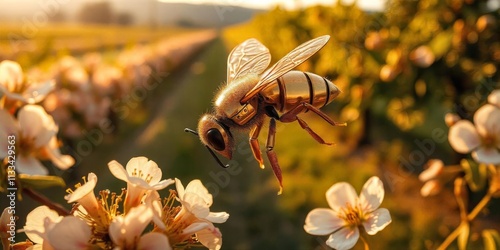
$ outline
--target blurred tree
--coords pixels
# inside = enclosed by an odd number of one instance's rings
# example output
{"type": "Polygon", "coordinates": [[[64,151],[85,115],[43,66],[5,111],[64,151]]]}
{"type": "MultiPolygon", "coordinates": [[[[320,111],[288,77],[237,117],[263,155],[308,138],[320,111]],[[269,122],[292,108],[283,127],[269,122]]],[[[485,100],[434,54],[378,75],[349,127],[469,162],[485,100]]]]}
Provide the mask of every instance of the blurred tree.
{"type": "Polygon", "coordinates": [[[86,3],[79,12],[78,16],[78,20],[83,23],[87,23],[108,24],[113,21],[113,11],[111,5],[108,1],[100,1],[94,2],[86,3]]]}
{"type": "Polygon", "coordinates": [[[132,14],[127,12],[122,12],[117,14],[116,15],[115,22],[119,25],[128,26],[134,23],[134,18],[132,14]]]}

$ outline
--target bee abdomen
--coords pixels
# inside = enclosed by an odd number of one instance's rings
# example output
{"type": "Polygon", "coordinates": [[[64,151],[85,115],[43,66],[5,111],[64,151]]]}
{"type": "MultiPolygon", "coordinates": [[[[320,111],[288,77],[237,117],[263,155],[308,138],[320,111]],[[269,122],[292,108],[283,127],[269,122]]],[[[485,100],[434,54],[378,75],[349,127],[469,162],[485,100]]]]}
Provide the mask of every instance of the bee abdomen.
{"type": "Polygon", "coordinates": [[[302,102],[306,102],[318,108],[320,108],[330,103],[340,92],[337,86],[336,86],[330,81],[318,75],[309,72],[291,71],[276,79],[276,84],[273,84],[266,88],[261,92],[265,98],[267,102],[273,104],[274,107],[282,113],[291,110],[302,102]]]}

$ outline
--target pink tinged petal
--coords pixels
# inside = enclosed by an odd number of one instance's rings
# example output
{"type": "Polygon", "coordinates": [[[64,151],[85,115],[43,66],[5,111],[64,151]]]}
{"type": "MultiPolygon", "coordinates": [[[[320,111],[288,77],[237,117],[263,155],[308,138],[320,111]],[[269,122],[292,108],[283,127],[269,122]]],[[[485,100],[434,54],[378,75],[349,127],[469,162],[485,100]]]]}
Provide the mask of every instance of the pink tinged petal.
{"type": "Polygon", "coordinates": [[[41,164],[39,160],[29,155],[22,155],[22,154],[17,157],[15,162],[16,170],[20,173],[22,173],[32,175],[46,175],[48,174],[48,170],[41,164]]]}
{"type": "Polygon", "coordinates": [[[211,250],[217,250],[221,249],[222,243],[222,234],[221,234],[219,229],[215,227],[211,227],[200,231],[196,234],[196,236],[200,243],[206,247],[211,250]]]}
{"type": "Polygon", "coordinates": [[[151,209],[144,205],[142,205],[135,207],[131,208],[129,212],[123,217],[116,217],[111,223],[109,227],[109,234],[111,238],[114,243],[122,248],[132,248],[136,246],[134,246],[135,240],[139,238],[141,234],[149,223],[153,217],[153,213],[151,209]]]}
{"type": "Polygon", "coordinates": [[[488,101],[489,103],[494,105],[500,108],[500,89],[498,90],[496,90],[492,91],[488,97],[488,101]]]}
{"type": "Polygon", "coordinates": [[[45,234],[45,221],[47,218],[54,223],[61,221],[63,217],[58,215],[54,210],[52,210],[46,206],[39,206],[33,210],[27,215],[26,219],[26,223],[23,229],[25,230],[26,234],[30,240],[40,245],[43,241],[43,237],[45,234]]]}
{"type": "Polygon", "coordinates": [[[161,198],[158,192],[154,190],[148,192],[145,198],[145,204],[150,207],[153,213],[153,223],[160,228],[160,229],[165,230],[165,225],[162,220],[162,209],[161,198]]]}
{"type": "Polygon", "coordinates": [[[186,192],[181,200],[182,200],[182,205],[185,206],[188,211],[192,213],[198,218],[202,219],[206,218],[209,214],[210,212],[208,203],[206,203],[204,199],[195,193],[192,193],[186,192]]]}
{"type": "Polygon", "coordinates": [[[197,194],[197,195],[205,201],[209,207],[212,205],[213,201],[212,195],[210,194],[206,188],[201,182],[200,180],[196,179],[194,180],[192,180],[186,187],[185,192],[188,193],[188,192],[197,194]]]}
{"type": "Polygon", "coordinates": [[[182,234],[189,235],[191,235],[201,230],[211,227],[213,228],[213,224],[207,221],[199,221],[197,222],[191,223],[190,225],[185,228],[182,232],[182,234]]]}
{"type": "Polygon", "coordinates": [[[205,218],[213,223],[222,223],[226,222],[229,217],[229,214],[225,212],[209,212],[211,213],[205,218]]]}
{"type": "Polygon", "coordinates": [[[171,250],[172,248],[166,235],[163,234],[158,232],[151,232],[146,234],[141,237],[138,243],[137,249],[140,250],[171,250]]]}
{"type": "Polygon", "coordinates": [[[124,167],[121,164],[114,160],[113,160],[108,163],[108,167],[111,173],[118,179],[128,182],[129,175],[128,174],[124,167]]]}
{"type": "Polygon", "coordinates": [[[164,180],[163,180],[159,182],[154,185],[152,185],[152,188],[155,190],[161,190],[165,188],[170,185],[175,183],[175,180],[171,179],[166,179],[164,180]]]}
{"type": "Polygon", "coordinates": [[[346,207],[347,204],[355,205],[358,197],[355,190],[350,184],[345,182],[341,182],[333,185],[327,190],[326,194],[326,198],[329,205],[334,211],[338,211],[342,208],[346,207]]]}
{"type": "Polygon", "coordinates": [[[184,196],[185,192],[184,186],[183,186],[181,181],[179,179],[175,178],[176,189],[178,196],[181,200],[184,196]]]}
{"type": "Polygon", "coordinates": [[[432,196],[437,194],[441,191],[442,187],[442,184],[437,180],[430,180],[426,182],[425,183],[420,190],[420,194],[424,197],[432,196]]]}
{"type": "Polygon", "coordinates": [[[161,180],[162,176],[162,172],[161,170],[155,162],[151,160],[149,160],[143,167],[142,169],[144,176],[148,176],[150,178],[149,183],[152,185],[157,183],[161,180]]]}
{"type": "Polygon", "coordinates": [[[54,80],[50,80],[43,83],[41,83],[31,84],[22,94],[24,101],[31,104],[37,103],[43,100],[47,94],[54,90],[55,86],[55,82],[54,80]]]}
{"type": "Polygon", "coordinates": [[[87,212],[91,217],[95,218],[99,218],[99,205],[94,193],[94,189],[96,185],[97,181],[97,176],[93,173],[89,173],[87,178],[87,182],[79,187],[70,194],[66,195],[64,198],[70,203],[78,202],[87,212]]]}
{"type": "Polygon", "coordinates": [[[314,235],[327,235],[337,230],[345,225],[345,221],[338,217],[336,212],[330,209],[322,208],[316,208],[310,212],[307,216],[305,221],[304,230],[308,233],[314,235]]]}
{"type": "Polygon", "coordinates": [[[452,126],[450,128],[448,136],[449,142],[451,146],[456,152],[460,153],[465,154],[470,152],[481,144],[481,140],[473,124],[469,121],[465,120],[461,120],[456,123],[452,126]]]}
{"type": "Polygon", "coordinates": [[[136,171],[140,169],[147,164],[148,160],[148,158],[141,156],[139,157],[134,157],[129,160],[126,166],[126,169],[129,175],[129,176],[133,176],[134,171],[136,171]]]}
{"type": "Polygon", "coordinates": [[[54,226],[47,235],[47,238],[51,245],[56,249],[88,249],[89,245],[89,241],[91,237],[91,228],[84,221],[77,217],[67,216],[54,226]]]}
{"type": "Polygon", "coordinates": [[[8,148],[11,144],[8,143],[8,136],[14,135],[16,139],[16,141],[19,140],[18,134],[19,128],[19,126],[17,122],[6,110],[0,108],[0,158],[5,158],[8,154],[8,148]]]}
{"type": "Polygon", "coordinates": [[[382,230],[388,225],[392,222],[391,216],[390,215],[389,210],[388,210],[384,208],[379,208],[370,214],[368,219],[364,222],[363,221],[363,225],[366,231],[369,235],[374,235],[378,232],[382,230]]]}
{"type": "Polygon", "coordinates": [[[18,63],[13,61],[7,60],[5,60],[0,63],[0,85],[5,87],[6,90],[10,92],[14,91],[20,87],[18,85],[22,84],[23,80],[23,74],[22,69],[18,63]]]}
{"type": "Polygon", "coordinates": [[[382,181],[377,177],[373,176],[365,183],[362,189],[360,197],[360,201],[364,210],[368,212],[373,211],[379,207],[383,200],[385,192],[384,190],[382,181]]]}
{"type": "Polygon", "coordinates": [[[472,153],[473,158],[477,161],[481,163],[488,164],[493,164],[495,165],[500,164],[500,154],[499,149],[495,148],[480,147],[472,153]]]}
{"type": "Polygon", "coordinates": [[[444,163],[441,160],[433,159],[428,162],[427,167],[428,165],[427,169],[422,172],[419,176],[419,180],[423,182],[429,181],[429,180],[437,178],[442,172],[444,167],[444,163]]]}
{"type": "Polygon", "coordinates": [[[35,105],[26,105],[19,111],[18,118],[21,130],[22,136],[25,138],[34,139],[35,147],[40,147],[48,144],[51,138],[56,135],[58,129],[52,117],[46,113],[42,106],[35,105]]]}
{"type": "Polygon", "coordinates": [[[47,147],[45,147],[45,151],[47,154],[49,158],[54,164],[57,167],[62,170],[65,170],[69,168],[75,164],[75,162],[74,158],[68,155],[62,155],[59,149],[58,148],[58,142],[56,137],[54,136],[49,143],[47,147]]]}
{"type": "Polygon", "coordinates": [[[480,136],[484,138],[489,138],[500,139],[500,108],[490,104],[486,104],[482,106],[482,107],[478,109],[474,115],[474,123],[480,136]]]}
{"type": "Polygon", "coordinates": [[[353,248],[354,246],[357,242],[359,238],[359,229],[356,227],[352,229],[348,227],[344,227],[330,236],[326,242],[327,245],[335,249],[340,250],[345,250],[353,248]]]}

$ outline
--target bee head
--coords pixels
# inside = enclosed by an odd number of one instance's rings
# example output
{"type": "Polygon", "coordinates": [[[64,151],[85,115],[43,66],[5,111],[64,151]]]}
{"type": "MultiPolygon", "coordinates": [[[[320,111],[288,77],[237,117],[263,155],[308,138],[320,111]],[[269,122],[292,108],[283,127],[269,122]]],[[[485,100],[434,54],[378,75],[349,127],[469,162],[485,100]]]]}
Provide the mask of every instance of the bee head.
{"type": "Polygon", "coordinates": [[[206,114],[200,120],[198,124],[198,132],[202,143],[229,159],[233,158],[232,157],[232,152],[234,144],[234,140],[230,132],[228,127],[221,123],[212,115],[206,114]]]}

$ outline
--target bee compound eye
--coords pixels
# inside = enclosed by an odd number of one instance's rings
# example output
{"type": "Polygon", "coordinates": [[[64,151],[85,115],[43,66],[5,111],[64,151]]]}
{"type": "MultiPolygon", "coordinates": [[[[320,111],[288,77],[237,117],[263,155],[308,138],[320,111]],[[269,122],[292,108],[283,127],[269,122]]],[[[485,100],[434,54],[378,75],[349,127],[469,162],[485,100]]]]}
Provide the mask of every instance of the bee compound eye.
{"type": "Polygon", "coordinates": [[[215,150],[220,151],[224,150],[225,148],[225,143],[222,135],[219,130],[216,129],[216,128],[212,128],[207,131],[206,135],[209,143],[215,150]]]}

